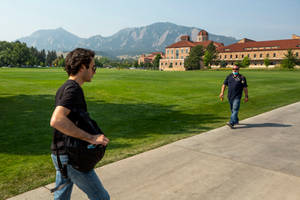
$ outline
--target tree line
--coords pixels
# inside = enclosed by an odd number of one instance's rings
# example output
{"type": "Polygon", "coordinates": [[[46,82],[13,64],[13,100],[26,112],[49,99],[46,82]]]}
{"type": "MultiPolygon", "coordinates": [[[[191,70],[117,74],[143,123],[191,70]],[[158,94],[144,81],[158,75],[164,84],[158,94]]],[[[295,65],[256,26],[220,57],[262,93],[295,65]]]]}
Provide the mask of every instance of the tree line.
{"type": "Polygon", "coordinates": [[[22,67],[41,66],[50,66],[54,63],[53,62],[57,57],[57,55],[55,51],[48,51],[42,50],[40,51],[33,47],[27,47],[26,43],[22,43],[18,41],[14,42],[12,42],[0,41],[0,66],[22,67]]]}
{"type": "MultiPolygon", "coordinates": [[[[65,65],[65,59],[63,55],[57,56],[56,51],[48,51],[42,50],[40,51],[33,47],[27,47],[26,43],[22,43],[18,41],[14,42],[0,41],[0,67],[4,66],[15,67],[29,67],[40,66],[45,67],[43,66],[64,67],[65,65]]],[[[127,59],[115,60],[104,57],[95,56],[95,65],[98,67],[127,68],[137,66],[137,61],[133,59],[127,59]]]]}

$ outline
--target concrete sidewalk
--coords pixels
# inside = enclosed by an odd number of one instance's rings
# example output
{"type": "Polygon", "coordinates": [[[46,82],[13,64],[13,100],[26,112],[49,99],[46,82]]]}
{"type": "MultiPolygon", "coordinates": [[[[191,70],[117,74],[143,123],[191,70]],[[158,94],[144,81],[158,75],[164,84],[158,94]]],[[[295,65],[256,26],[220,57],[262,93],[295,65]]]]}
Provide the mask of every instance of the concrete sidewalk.
{"type": "MultiPolygon", "coordinates": [[[[96,169],[105,187],[109,191],[112,200],[242,200],[300,200],[300,102],[241,121],[235,130],[226,126],[173,143],[96,169]]],[[[54,187],[54,183],[9,199],[11,200],[43,200],[54,199],[48,189],[54,187]]],[[[86,195],[75,187],[72,194],[72,200],[80,200],[87,199],[86,195]]]]}

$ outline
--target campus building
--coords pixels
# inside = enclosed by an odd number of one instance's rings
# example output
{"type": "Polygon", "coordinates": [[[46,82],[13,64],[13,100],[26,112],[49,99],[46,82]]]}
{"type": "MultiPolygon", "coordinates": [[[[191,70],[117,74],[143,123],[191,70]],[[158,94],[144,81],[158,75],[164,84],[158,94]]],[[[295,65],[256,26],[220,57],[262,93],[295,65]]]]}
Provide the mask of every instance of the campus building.
{"type": "MultiPolygon", "coordinates": [[[[291,49],[296,56],[300,57],[300,36],[292,35],[292,39],[279,40],[265,41],[255,41],[245,38],[241,40],[234,44],[218,48],[219,56],[219,60],[227,62],[227,67],[232,67],[236,61],[242,61],[247,55],[250,60],[250,68],[261,67],[266,67],[264,64],[264,59],[267,58],[269,59],[271,64],[269,67],[273,67],[276,65],[280,64],[283,59],[284,59],[288,49],[291,49]]],[[[221,67],[219,66],[212,66],[215,67],[221,67]]]]}
{"type": "MultiPolygon", "coordinates": [[[[189,36],[185,35],[181,36],[181,41],[175,43],[165,48],[165,57],[160,60],[160,64],[159,69],[165,71],[185,71],[184,60],[189,54],[192,47],[199,45],[201,45],[205,48],[212,42],[216,46],[218,53],[218,61],[225,61],[227,67],[232,67],[236,61],[242,61],[247,55],[250,60],[250,68],[261,67],[266,67],[264,64],[264,60],[267,56],[270,61],[270,66],[268,67],[273,67],[278,64],[283,60],[288,49],[292,49],[294,54],[300,58],[300,36],[292,35],[292,39],[279,40],[265,41],[256,41],[249,39],[245,38],[241,40],[236,43],[226,46],[221,43],[216,42],[209,40],[209,35],[205,30],[201,30],[198,34],[196,42],[191,41],[189,36]]],[[[216,68],[220,67],[220,65],[214,65],[211,67],[216,68]]]]}
{"type": "Polygon", "coordinates": [[[209,40],[209,36],[207,32],[203,30],[198,33],[196,42],[190,40],[190,36],[189,35],[185,35],[181,36],[180,41],[173,44],[165,48],[165,55],[164,59],[161,59],[159,69],[165,71],[185,71],[184,62],[185,58],[188,57],[192,47],[199,45],[201,45],[205,48],[212,42],[217,48],[224,47],[223,43],[220,43],[209,40]]]}
{"type": "Polygon", "coordinates": [[[150,54],[143,54],[139,57],[138,62],[139,66],[141,63],[152,63],[155,58],[159,53],[163,59],[164,55],[164,53],[162,52],[154,52],[150,54]]]}

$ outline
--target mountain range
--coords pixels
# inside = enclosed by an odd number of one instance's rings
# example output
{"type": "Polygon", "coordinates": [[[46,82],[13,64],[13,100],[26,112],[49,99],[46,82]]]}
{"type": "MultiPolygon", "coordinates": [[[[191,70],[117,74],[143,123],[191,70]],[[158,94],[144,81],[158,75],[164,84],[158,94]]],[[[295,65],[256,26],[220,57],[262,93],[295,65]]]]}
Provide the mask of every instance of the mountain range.
{"type": "MultiPolygon", "coordinates": [[[[26,37],[20,38],[17,41],[24,42],[29,46],[32,46],[40,50],[42,49],[49,50],[54,50],[58,52],[66,52],[78,47],[93,49],[99,55],[110,57],[125,56],[133,56],[145,53],[148,53],[156,51],[164,51],[165,47],[179,41],[181,35],[190,35],[191,40],[195,41],[197,34],[203,29],[192,27],[182,26],[167,22],[159,22],[147,26],[123,29],[109,37],[102,37],[101,35],[97,35],[87,38],[81,38],[69,32],[62,28],[43,30],[39,30],[26,37]]],[[[209,39],[218,42],[224,43],[224,45],[228,45],[237,42],[237,39],[230,37],[209,33],[209,39]]]]}

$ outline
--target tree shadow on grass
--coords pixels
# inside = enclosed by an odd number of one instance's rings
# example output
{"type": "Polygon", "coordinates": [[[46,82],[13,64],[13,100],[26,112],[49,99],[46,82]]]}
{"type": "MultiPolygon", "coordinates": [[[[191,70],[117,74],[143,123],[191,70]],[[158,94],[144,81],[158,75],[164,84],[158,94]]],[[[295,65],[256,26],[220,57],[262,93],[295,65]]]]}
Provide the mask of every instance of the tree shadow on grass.
{"type": "MultiPolygon", "coordinates": [[[[155,135],[164,135],[185,134],[205,131],[211,129],[207,125],[224,121],[224,119],[212,114],[199,113],[193,114],[184,113],[184,111],[176,110],[174,105],[166,106],[158,104],[141,103],[135,104],[126,103],[120,104],[92,100],[87,102],[89,111],[91,115],[99,124],[111,141],[109,149],[128,148],[132,145],[125,140],[142,139],[146,139],[155,135]]],[[[50,118],[54,108],[54,95],[19,95],[15,96],[0,97],[0,108],[1,112],[0,119],[0,153],[23,155],[45,155],[50,154],[50,145],[52,138],[52,129],[49,125],[50,118]]]]}

